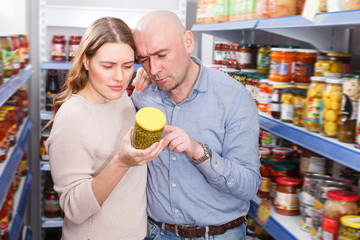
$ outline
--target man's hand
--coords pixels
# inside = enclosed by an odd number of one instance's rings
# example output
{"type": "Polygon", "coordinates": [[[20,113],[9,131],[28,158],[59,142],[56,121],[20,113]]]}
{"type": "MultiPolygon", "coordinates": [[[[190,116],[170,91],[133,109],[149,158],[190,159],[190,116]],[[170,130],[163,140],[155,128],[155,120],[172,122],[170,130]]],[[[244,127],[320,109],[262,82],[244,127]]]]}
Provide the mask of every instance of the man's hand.
{"type": "Polygon", "coordinates": [[[147,73],[146,72],[143,67],[140,67],[137,71],[136,76],[133,81],[131,85],[135,87],[135,91],[142,91],[151,84],[151,80],[147,73]]]}

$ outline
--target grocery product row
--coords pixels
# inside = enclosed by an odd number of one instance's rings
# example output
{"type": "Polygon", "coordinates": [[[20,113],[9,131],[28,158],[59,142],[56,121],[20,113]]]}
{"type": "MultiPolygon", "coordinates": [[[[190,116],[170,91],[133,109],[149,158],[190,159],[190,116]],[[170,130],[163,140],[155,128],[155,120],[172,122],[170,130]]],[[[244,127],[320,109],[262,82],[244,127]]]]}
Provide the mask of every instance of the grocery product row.
{"type": "MultiPolygon", "coordinates": [[[[308,239],[329,239],[338,239],[338,232],[340,240],[347,236],[350,239],[357,239],[360,230],[360,226],[356,225],[356,221],[352,222],[356,217],[359,218],[360,175],[357,171],[346,167],[308,149],[283,139],[269,132],[263,130],[261,136],[260,142],[262,147],[260,147],[261,165],[260,169],[262,180],[258,193],[259,199],[255,199],[250,212],[257,212],[256,217],[265,226],[272,212],[277,212],[274,216],[279,215],[291,216],[300,215],[300,217],[295,218],[296,225],[300,230],[300,236],[304,236],[303,231],[308,233],[308,239]],[[353,227],[354,235],[348,233],[353,227]]],[[[305,239],[299,237],[295,230],[290,232],[295,235],[295,239],[305,239]]]]}
{"type": "Polygon", "coordinates": [[[16,34],[8,34],[0,33],[0,44],[1,48],[0,61],[0,67],[3,71],[0,71],[0,85],[4,83],[9,78],[14,75],[19,73],[22,68],[23,70],[30,61],[29,47],[29,43],[28,38],[26,33],[16,34]]]}
{"type": "Polygon", "coordinates": [[[52,48],[51,55],[51,61],[58,62],[67,62],[65,61],[71,62],[75,56],[76,53],[79,47],[79,46],[82,36],[78,35],[71,35],[68,40],[65,39],[65,35],[60,34],[56,34],[55,36],[54,34],[51,43],[51,50],[52,48]]]}
{"type": "Polygon", "coordinates": [[[273,18],[305,14],[342,11],[360,9],[360,1],[356,0],[347,0],[343,1],[337,0],[318,0],[314,1],[298,0],[272,0],[274,1],[266,0],[198,0],[196,22],[199,23],[208,23],[230,21],[243,20],[261,18],[273,18]]]}

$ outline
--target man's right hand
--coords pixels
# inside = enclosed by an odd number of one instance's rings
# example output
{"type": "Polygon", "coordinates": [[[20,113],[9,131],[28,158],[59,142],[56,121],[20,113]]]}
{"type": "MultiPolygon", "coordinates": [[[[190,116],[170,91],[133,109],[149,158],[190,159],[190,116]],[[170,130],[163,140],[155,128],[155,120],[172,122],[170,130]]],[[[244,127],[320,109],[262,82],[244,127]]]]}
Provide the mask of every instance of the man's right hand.
{"type": "Polygon", "coordinates": [[[135,91],[142,91],[151,84],[151,80],[150,78],[143,67],[140,67],[137,71],[136,76],[133,81],[131,85],[135,87],[135,91]]]}

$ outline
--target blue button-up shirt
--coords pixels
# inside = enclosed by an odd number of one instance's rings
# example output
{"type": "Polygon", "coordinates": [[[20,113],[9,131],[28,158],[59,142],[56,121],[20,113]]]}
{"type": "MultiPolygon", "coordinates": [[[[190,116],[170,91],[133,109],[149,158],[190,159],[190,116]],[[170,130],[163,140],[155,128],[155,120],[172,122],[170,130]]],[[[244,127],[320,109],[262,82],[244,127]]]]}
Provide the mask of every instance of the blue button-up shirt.
{"type": "Polygon", "coordinates": [[[180,127],[198,142],[208,144],[212,151],[211,161],[196,165],[191,159],[183,153],[176,153],[165,149],[158,158],[148,163],[148,176],[147,193],[148,203],[147,212],[154,220],[171,224],[188,224],[200,226],[213,225],[219,225],[230,221],[247,214],[250,206],[250,201],[255,195],[261,180],[259,170],[260,165],[258,148],[259,130],[258,111],[250,93],[243,85],[226,74],[214,69],[204,67],[199,59],[193,57],[193,61],[200,65],[201,69],[196,83],[188,98],[179,104],[175,103],[168,94],[152,84],[142,92],[134,92],[132,96],[136,109],[150,106],[158,108],[166,115],[167,120],[166,124],[180,127]]]}

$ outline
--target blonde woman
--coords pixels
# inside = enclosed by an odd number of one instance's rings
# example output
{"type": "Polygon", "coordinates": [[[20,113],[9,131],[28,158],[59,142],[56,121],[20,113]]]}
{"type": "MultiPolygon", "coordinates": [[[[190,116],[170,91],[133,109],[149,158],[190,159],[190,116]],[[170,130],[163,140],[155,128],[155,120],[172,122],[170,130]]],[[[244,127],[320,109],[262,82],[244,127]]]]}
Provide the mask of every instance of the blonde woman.
{"type": "Polygon", "coordinates": [[[62,239],[87,240],[112,240],[116,239],[137,240],[144,239],[146,232],[146,196],[145,191],[147,174],[146,163],[156,158],[163,149],[163,139],[144,150],[136,150],[131,145],[131,128],[134,124],[136,111],[131,100],[125,91],[130,81],[134,71],[135,55],[135,46],[131,31],[121,19],[106,17],[97,20],[87,29],[81,41],[78,51],[68,75],[63,91],[56,97],[54,105],[54,116],[50,123],[52,127],[50,136],[47,143],[50,159],[51,174],[54,182],[54,188],[60,197],[60,205],[65,214],[62,232],[62,239]]]}

